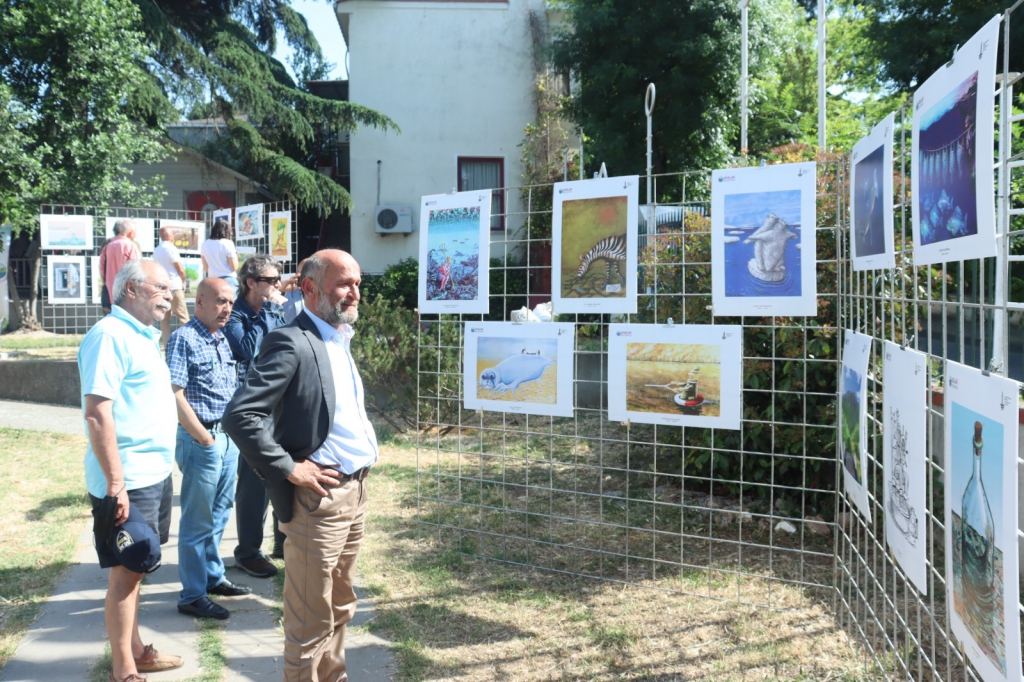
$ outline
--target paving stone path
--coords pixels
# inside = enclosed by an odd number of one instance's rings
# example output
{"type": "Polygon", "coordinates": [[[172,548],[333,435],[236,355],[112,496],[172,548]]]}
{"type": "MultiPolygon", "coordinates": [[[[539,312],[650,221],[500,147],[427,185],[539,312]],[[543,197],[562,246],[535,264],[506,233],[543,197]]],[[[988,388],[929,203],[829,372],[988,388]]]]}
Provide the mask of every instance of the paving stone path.
{"type": "MultiPolygon", "coordinates": [[[[83,526],[76,553],[76,561],[43,607],[43,613],[24,636],[15,655],[0,672],[0,680],[12,682],[52,682],[56,680],[89,680],[89,672],[103,655],[105,644],[103,605],[107,576],[98,566],[89,526],[83,526]]],[[[233,613],[222,634],[227,660],[226,680],[230,682],[282,680],[283,636],[272,607],[276,604],[273,581],[257,579],[231,567],[236,536],[234,518],[230,519],[220,549],[229,566],[228,579],[254,588],[251,596],[218,600],[233,613]]],[[[184,656],[186,663],[180,670],[148,675],[151,682],[183,680],[199,673],[196,620],[176,612],[177,597],[180,587],[177,571],[177,528],[180,509],[175,493],[170,542],[164,546],[163,566],[145,579],[140,610],[140,629],[144,643],[154,643],[159,650],[184,656]]],[[[0,401],[0,427],[6,427],[79,434],[84,434],[80,409],[0,401]]],[[[395,666],[386,641],[371,634],[360,633],[345,637],[350,681],[355,682],[385,682],[395,666]]],[[[372,618],[372,603],[362,597],[353,626],[364,624],[372,618]]],[[[175,491],[180,490],[180,474],[175,470],[175,491]]]]}

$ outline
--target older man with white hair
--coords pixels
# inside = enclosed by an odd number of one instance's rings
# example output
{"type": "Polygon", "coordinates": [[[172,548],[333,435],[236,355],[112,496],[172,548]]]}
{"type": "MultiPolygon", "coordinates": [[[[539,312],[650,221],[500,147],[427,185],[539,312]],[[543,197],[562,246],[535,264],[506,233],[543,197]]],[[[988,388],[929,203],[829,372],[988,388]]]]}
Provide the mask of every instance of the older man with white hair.
{"type": "Polygon", "coordinates": [[[143,674],[181,667],[182,658],[161,653],[151,645],[143,645],[138,628],[139,587],[146,573],[157,569],[160,562],[160,545],[168,541],[172,498],[171,471],[174,459],[177,412],[169,372],[157,346],[157,331],[151,327],[162,319],[170,308],[170,287],[166,271],[154,261],[128,260],[112,280],[112,313],[98,322],[84,337],[78,355],[82,397],[88,440],[85,462],[85,478],[93,509],[95,545],[101,568],[110,568],[105,605],[105,619],[112,657],[111,682],[144,682],[143,674]]]}

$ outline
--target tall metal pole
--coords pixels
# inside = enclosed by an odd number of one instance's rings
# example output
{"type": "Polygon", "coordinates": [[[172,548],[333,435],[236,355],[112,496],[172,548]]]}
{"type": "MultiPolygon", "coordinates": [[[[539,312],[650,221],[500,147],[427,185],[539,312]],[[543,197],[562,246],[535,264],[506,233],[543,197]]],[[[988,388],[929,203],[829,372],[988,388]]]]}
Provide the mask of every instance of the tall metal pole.
{"type": "Polygon", "coordinates": [[[741,90],[741,125],[740,154],[746,157],[748,142],[748,43],[748,10],[749,0],[740,0],[738,4],[741,10],[741,80],[740,84],[741,90]]]}
{"type": "Polygon", "coordinates": [[[826,48],[826,0],[818,0],[817,14],[818,18],[818,145],[820,150],[824,150],[826,145],[826,48]]]}

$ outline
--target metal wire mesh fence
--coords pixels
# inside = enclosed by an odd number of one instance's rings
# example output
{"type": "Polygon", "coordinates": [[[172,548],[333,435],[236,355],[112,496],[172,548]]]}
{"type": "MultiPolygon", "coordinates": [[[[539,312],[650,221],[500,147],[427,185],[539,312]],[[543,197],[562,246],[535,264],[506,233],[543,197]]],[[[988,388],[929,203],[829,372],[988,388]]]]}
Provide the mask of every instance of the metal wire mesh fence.
{"type": "Polygon", "coordinates": [[[419,358],[418,515],[440,543],[479,557],[590,577],[779,608],[792,607],[816,591],[804,590],[796,601],[775,588],[783,584],[829,589],[833,578],[833,544],[822,516],[831,517],[835,503],[835,402],[837,369],[838,221],[844,210],[842,158],[819,162],[816,241],[819,314],[816,318],[723,318],[711,310],[710,175],[702,172],[654,176],[657,204],[641,228],[641,291],[637,315],[558,314],[558,322],[575,322],[574,417],[564,418],[464,410],[462,372],[463,322],[478,320],[509,320],[512,312],[550,295],[551,236],[552,185],[503,189],[521,208],[515,217],[524,228],[492,244],[490,314],[421,316],[419,358]],[[610,322],[669,324],[743,324],[743,424],[739,431],[620,423],[607,419],[607,342],[610,322]]]}

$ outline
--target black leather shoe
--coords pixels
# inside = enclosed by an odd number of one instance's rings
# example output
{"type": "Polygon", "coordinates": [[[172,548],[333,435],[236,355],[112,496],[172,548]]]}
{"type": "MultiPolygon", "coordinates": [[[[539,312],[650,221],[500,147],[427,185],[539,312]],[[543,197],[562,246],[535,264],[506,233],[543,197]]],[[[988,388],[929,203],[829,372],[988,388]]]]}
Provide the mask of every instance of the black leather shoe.
{"type": "Polygon", "coordinates": [[[208,589],[208,594],[226,597],[230,597],[241,596],[251,594],[252,590],[249,586],[241,585],[233,583],[226,578],[213,588],[208,589]]]}
{"type": "Polygon", "coordinates": [[[201,597],[193,602],[185,604],[179,604],[177,608],[180,613],[193,616],[199,618],[211,618],[219,620],[227,620],[230,616],[230,612],[212,601],[206,597],[201,597]]]}

